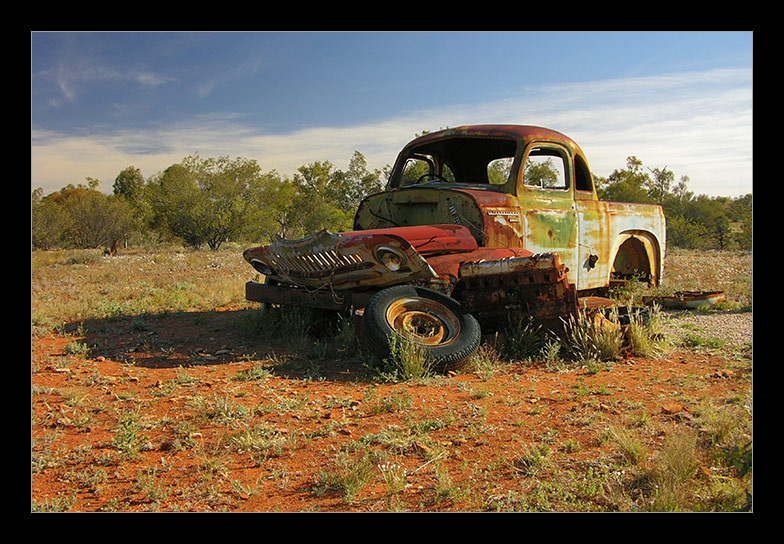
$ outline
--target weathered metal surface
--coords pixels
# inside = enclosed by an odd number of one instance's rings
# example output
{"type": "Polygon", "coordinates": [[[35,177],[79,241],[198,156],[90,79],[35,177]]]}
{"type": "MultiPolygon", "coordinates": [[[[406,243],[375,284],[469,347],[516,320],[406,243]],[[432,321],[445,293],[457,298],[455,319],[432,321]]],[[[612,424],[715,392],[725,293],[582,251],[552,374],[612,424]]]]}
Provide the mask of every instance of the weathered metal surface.
{"type": "Polygon", "coordinates": [[[445,278],[454,283],[460,279],[461,271],[461,267],[467,263],[479,263],[485,261],[491,261],[495,262],[504,259],[509,259],[515,257],[522,257],[531,256],[530,252],[521,248],[494,248],[478,248],[468,253],[435,255],[427,258],[428,262],[439,277],[445,278]]]}
{"type": "Polygon", "coordinates": [[[491,261],[464,263],[460,269],[460,281],[453,294],[454,298],[462,303],[482,324],[483,330],[498,330],[522,318],[531,317],[535,322],[555,326],[561,318],[577,314],[578,302],[576,287],[568,282],[565,268],[556,254],[544,254],[525,257],[516,257],[491,261]]]}
{"type": "MultiPolygon", "coordinates": [[[[340,238],[351,239],[360,239],[367,236],[396,236],[408,242],[419,254],[426,256],[430,254],[443,253],[447,252],[452,253],[469,252],[477,249],[478,245],[472,236],[469,229],[460,225],[441,224],[443,225],[429,225],[391,228],[339,233],[340,238]]],[[[376,240],[370,240],[371,245],[376,240]]]]}
{"type": "Polygon", "coordinates": [[[330,290],[354,288],[366,284],[383,286],[414,279],[434,276],[433,271],[422,257],[405,239],[389,234],[371,234],[355,237],[346,237],[323,231],[315,235],[298,241],[278,240],[268,246],[247,250],[243,256],[256,270],[278,282],[314,289],[324,288],[330,290]]]}
{"type": "Polygon", "coordinates": [[[587,296],[578,298],[578,302],[580,310],[592,311],[598,309],[615,308],[618,304],[616,300],[604,297],[592,296],[587,296]]]}
{"type": "Polygon", "coordinates": [[[247,282],[245,288],[247,300],[269,304],[287,305],[344,312],[350,310],[364,307],[371,296],[373,292],[360,292],[345,291],[338,293],[326,290],[311,290],[303,288],[265,284],[254,282],[247,282]]]}
{"type": "Polygon", "coordinates": [[[705,306],[711,306],[725,301],[726,296],[724,291],[679,291],[670,296],[650,297],[645,297],[643,302],[650,303],[656,303],[666,308],[683,309],[696,309],[705,306]]]}
{"type": "Polygon", "coordinates": [[[360,230],[386,229],[416,225],[453,225],[466,227],[478,245],[498,245],[485,243],[480,209],[472,195],[468,193],[451,190],[414,188],[382,193],[364,200],[360,205],[355,217],[354,228],[360,230]]]}
{"type": "Polygon", "coordinates": [[[559,274],[558,269],[563,269],[559,256],[555,254],[540,254],[534,255],[517,256],[495,260],[486,260],[467,262],[462,263],[460,270],[460,279],[479,278],[502,274],[515,274],[524,273],[531,277],[531,283],[541,283],[560,279],[556,277],[551,279],[550,275],[559,274]],[[547,279],[536,279],[545,275],[547,279]]]}

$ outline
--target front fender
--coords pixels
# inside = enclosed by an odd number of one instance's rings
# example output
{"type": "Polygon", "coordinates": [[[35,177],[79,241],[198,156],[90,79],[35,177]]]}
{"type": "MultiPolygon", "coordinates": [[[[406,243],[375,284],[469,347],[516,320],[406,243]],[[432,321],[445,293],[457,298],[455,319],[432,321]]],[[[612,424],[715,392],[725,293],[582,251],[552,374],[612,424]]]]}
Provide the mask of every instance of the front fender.
{"type": "Polygon", "coordinates": [[[334,291],[359,288],[381,288],[392,285],[436,278],[438,275],[423,256],[436,253],[454,253],[469,252],[476,249],[476,243],[467,228],[455,225],[431,225],[339,233],[333,234],[325,230],[301,240],[294,241],[278,239],[269,245],[250,249],[244,252],[244,257],[257,271],[279,283],[299,286],[311,289],[325,288],[334,291]]]}

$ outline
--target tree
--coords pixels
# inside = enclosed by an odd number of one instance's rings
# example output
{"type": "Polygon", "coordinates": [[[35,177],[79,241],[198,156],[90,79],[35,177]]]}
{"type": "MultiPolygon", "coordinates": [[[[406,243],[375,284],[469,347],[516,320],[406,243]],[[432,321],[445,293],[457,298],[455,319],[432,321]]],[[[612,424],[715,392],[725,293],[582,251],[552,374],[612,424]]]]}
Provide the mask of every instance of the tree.
{"type": "Polygon", "coordinates": [[[144,179],[139,169],[132,166],[129,166],[120,172],[116,178],[113,185],[113,194],[124,197],[131,202],[135,202],[143,198],[144,179]]]}
{"type": "Polygon", "coordinates": [[[651,203],[652,201],[647,190],[651,183],[650,177],[644,171],[642,167],[642,161],[636,157],[632,156],[627,157],[627,165],[625,170],[615,170],[608,177],[606,183],[596,189],[600,199],[604,200],[622,202],[651,203]]]}
{"type": "Polygon", "coordinates": [[[292,201],[293,205],[288,216],[290,226],[294,226],[298,235],[306,235],[325,229],[335,232],[353,229],[353,217],[359,204],[366,196],[383,190],[382,173],[379,169],[372,172],[368,170],[366,160],[360,152],[355,151],[346,171],[336,169],[330,161],[316,161],[300,167],[294,176],[292,182],[295,193],[292,201]]]}
{"type": "Polygon", "coordinates": [[[255,160],[241,158],[231,159],[225,157],[201,159],[195,154],[183,160],[184,164],[195,176],[198,188],[207,197],[205,205],[206,219],[206,241],[211,249],[217,250],[224,241],[235,239],[245,230],[248,219],[254,213],[254,204],[249,197],[252,189],[259,181],[261,174],[260,168],[255,160]]]}
{"type": "Polygon", "coordinates": [[[227,240],[236,239],[245,230],[248,218],[256,215],[255,204],[251,197],[260,179],[260,169],[256,161],[242,158],[232,159],[226,157],[203,159],[196,154],[187,157],[180,163],[171,166],[158,176],[154,177],[149,184],[149,201],[153,211],[155,228],[166,229],[192,247],[197,248],[206,243],[211,249],[216,250],[227,240]]]}
{"type": "Polygon", "coordinates": [[[326,229],[333,231],[339,231],[350,230],[354,213],[349,211],[345,197],[345,185],[342,181],[344,176],[335,172],[333,164],[328,161],[316,161],[298,168],[293,180],[296,190],[294,198],[294,218],[301,234],[311,234],[326,229]]]}
{"type": "MultiPolygon", "coordinates": [[[[142,232],[146,231],[150,221],[150,208],[146,197],[145,182],[140,170],[131,165],[120,172],[115,179],[113,186],[113,194],[117,197],[127,202],[132,209],[132,215],[133,221],[130,228],[138,232],[142,232]]],[[[124,233],[125,244],[129,233],[124,233]]]]}
{"type": "Polygon", "coordinates": [[[44,229],[51,229],[54,223],[61,231],[61,237],[57,242],[67,247],[86,248],[96,248],[110,245],[113,241],[118,240],[129,230],[131,222],[131,210],[126,202],[115,196],[104,195],[97,190],[98,180],[87,177],[87,185],[81,184],[75,187],[70,184],[59,191],[41,199],[34,207],[36,218],[35,236],[41,247],[51,247],[51,236],[46,238],[44,229]]]}
{"type": "Polygon", "coordinates": [[[255,205],[251,214],[247,217],[245,235],[255,241],[269,240],[275,237],[287,238],[294,232],[296,223],[295,196],[297,191],[293,181],[282,177],[275,171],[262,175],[258,183],[250,188],[250,199],[255,205]]]}
{"type": "Polygon", "coordinates": [[[676,215],[667,217],[666,226],[667,243],[669,246],[696,249],[707,247],[709,240],[707,229],[701,224],[687,219],[680,215],[676,215]]]}
{"type": "Polygon", "coordinates": [[[383,173],[378,169],[372,172],[368,170],[366,158],[358,151],[354,151],[345,176],[346,193],[347,197],[343,204],[351,211],[355,211],[363,199],[372,194],[378,193],[384,190],[383,173]]]}
{"type": "Polygon", "coordinates": [[[346,171],[338,170],[330,161],[316,161],[300,167],[291,179],[282,177],[275,171],[263,174],[249,192],[248,199],[255,205],[248,212],[244,235],[255,240],[267,240],[277,236],[283,238],[298,238],[326,229],[336,232],[352,228],[354,213],[362,199],[369,195],[383,190],[382,171],[376,170],[371,172],[363,155],[355,151],[346,171]]]}
{"type": "Polygon", "coordinates": [[[206,197],[202,194],[187,168],[181,164],[175,164],[165,169],[160,175],[153,177],[148,186],[148,196],[153,215],[152,227],[159,231],[167,232],[182,239],[185,244],[198,249],[205,241],[207,228],[205,215],[206,203],[206,197]]]}
{"type": "Polygon", "coordinates": [[[662,169],[655,168],[649,170],[653,176],[653,178],[648,177],[648,187],[647,192],[652,201],[660,205],[664,203],[670,192],[670,188],[674,180],[674,173],[665,167],[662,169]]]}
{"type": "Polygon", "coordinates": [[[32,193],[31,212],[31,243],[34,248],[46,250],[59,246],[63,243],[63,234],[67,228],[69,219],[62,207],[52,199],[43,197],[43,191],[39,188],[32,193]]]}
{"type": "Polygon", "coordinates": [[[752,249],[753,241],[753,203],[752,194],[748,194],[737,198],[732,201],[729,212],[731,220],[737,225],[737,229],[735,233],[735,240],[741,249],[752,249]]]}
{"type": "Polygon", "coordinates": [[[661,204],[665,214],[667,229],[667,240],[669,245],[690,248],[716,248],[723,249],[735,247],[750,249],[752,244],[751,194],[734,200],[724,197],[710,197],[706,195],[695,195],[687,189],[689,178],[683,175],[676,184],[674,173],[666,168],[648,168],[646,172],[640,159],[631,155],[627,160],[626,169],[616,170],[606,178],[594,177],[600,199],[612,201],[661,204]]]}

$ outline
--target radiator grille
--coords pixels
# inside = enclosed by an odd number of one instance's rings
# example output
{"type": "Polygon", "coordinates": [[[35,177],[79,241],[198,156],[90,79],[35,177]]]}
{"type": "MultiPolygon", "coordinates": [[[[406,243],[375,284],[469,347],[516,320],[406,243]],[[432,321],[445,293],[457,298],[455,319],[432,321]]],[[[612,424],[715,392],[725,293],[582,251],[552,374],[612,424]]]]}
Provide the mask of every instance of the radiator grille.
{"type": "Polygon", "coordinates": [[[315,274],[331,272],[335,270],[362,264],[364,259],[358,254],[351,254],[343,255],[332,249],[309,253],[279,251],[270,254],[270,264],[275,268],[287,273],[298,272],[304,274],[315,274]]]}

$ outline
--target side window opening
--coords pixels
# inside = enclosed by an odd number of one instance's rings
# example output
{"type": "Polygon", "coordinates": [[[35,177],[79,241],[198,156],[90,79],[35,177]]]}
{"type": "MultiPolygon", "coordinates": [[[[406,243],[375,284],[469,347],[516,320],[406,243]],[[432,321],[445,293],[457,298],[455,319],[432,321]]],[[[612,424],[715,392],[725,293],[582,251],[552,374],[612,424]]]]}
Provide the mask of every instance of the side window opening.
{"type": "Polygon", "coordinates": [[[554,148],[545,146],[537,146],[530,151],[523,170],[523,182],[525,186],[551,190],[568,190],[567,171],[565,158],[560,151],[554,148]]]}
{"type": "Polygon", "coordinates": [[[575,156],[575,187],[576,191],[593,192],[593,183],[587,166],[580,156],[575,156]]]}

